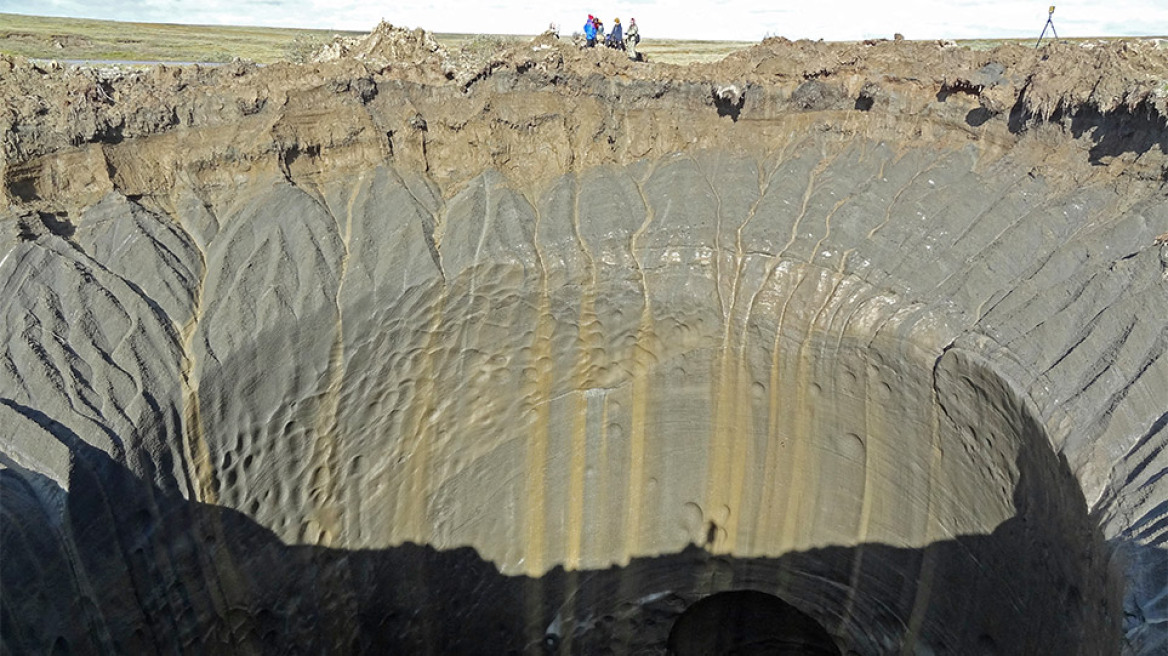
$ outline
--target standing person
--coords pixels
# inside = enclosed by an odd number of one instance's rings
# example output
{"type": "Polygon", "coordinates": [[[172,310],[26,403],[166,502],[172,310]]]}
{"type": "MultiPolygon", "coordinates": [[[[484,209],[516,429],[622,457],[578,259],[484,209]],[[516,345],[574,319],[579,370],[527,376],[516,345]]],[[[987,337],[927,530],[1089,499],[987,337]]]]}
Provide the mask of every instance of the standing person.
{"type": "Polygon", "coordinates": [[[595,39],[603,44],[605,36],[604,27],[602,21],[597,17],[594,18],[594,23],[596,30],[596,34],[595,39]]]}
{"type": "Polygon", "coordinates": [[[607,43],[614,49],[624,49],[623,37],[622,32],[622,27],[619,18],[614,18],[614,26],[607,43]]]}
{"type": "Polygon", "coordinates": [[[596,42],[596,19],[591,15],[589,15],[584,27],[584,33],[586,40],[586,47],[594,47],[596,42]]]}
{"type": "Polygon", "coordinates": [[[639,31],[635,18],[630,18],[629,25],[624,37],[625,48],[631,60],[638,60],[639,56],[635,49],[640,40],[639,31]]]}

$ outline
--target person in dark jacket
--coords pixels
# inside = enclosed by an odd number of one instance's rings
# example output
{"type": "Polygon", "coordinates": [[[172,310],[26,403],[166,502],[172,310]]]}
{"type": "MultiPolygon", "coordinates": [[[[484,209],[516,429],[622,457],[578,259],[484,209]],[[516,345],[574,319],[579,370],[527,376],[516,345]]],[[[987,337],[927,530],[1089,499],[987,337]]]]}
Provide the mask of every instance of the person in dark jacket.
{"type": "Polygon", "coordinates": [[[624,49],[622,27],[619,18],[614,18],[614,27],[607,39],[607,45],[615,49],[624,49]]]}

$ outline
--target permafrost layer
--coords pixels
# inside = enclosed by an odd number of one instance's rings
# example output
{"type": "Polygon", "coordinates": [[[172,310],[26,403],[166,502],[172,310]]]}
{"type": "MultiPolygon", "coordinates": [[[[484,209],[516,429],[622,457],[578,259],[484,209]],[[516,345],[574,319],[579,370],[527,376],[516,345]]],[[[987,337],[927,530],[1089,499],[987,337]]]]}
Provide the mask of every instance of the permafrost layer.
{"type": "MultiPolygon", "coordinates": [[[[344,59],[318,66],[156,71],[130,79],[47,72],[6,61],[9,101],[4,182],[10,204],[0,259],[0,482],[3,486],[0,640],[7,653],[303,652],[488,653],[708,653],[710,645],[761,639],[831,651],[803,628],[818,625],[839,653],[1158,653],[1168,642],[1167,470],[1168,301],[1163,121],[1154,86],[1123,71],[1164,72],[1160,53],[1129,45],[1090,52],[1061,45],[1045,54],[1090,61],[1112,101],[1053,90],[1042,61],[1020,49],[977,53],[919,44],[832,46],[771,41],[708,69],[634,65],[602,52],[579,53],[546,40],[509,52],[470,78],[440,68],[431,49],[407,63],[344,59]],[[740,635],[710,636],[713,601],[735,605],[740,635]],[[731,591],[773,594],[785,633],[743,618],[769,604],[731,591]],[[53,90],[77,88],[72,105],[52,107],[53,90]]],[[[374,36],[410,39],[384,26],[374,36]]]]}

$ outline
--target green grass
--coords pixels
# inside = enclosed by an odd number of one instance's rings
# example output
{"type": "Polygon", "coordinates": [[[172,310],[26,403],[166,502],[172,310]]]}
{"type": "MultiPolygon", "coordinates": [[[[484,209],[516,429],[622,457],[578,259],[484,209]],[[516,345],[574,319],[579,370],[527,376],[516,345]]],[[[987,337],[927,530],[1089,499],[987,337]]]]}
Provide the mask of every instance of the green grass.
{"type": "MultiPolygon", "coordinates": [[[[336,35],[357,36],[364,32],[232,26],[211,26],[122,22],[33,16],[0,13],[0,53],[37,59],[196,62],[225,62],[236,58],[264,63],[283,60],[302,61],[323,44],[329,43],[336,35]]],[[[754,42],[694,41],[644,39],[638,49],[655,62],[682,63],[713,61],[754,42]]],[[[534,37],[446,33],[436,33],[434,38],[451,50],[467,49],[473,51],[527,41],[534,37]]]]}
{"type": "Polygon", "coordinates": [[[326,30],[308,30],[275,28],[137,23],[0,14],[0,53],[31,58],[69,60],[115,60],[225,62],[237,57],[263,63],[296,58],[331,40],[336,34],[353,35],[361,33],[326,30]]]}
{"type": "Polygon", "coordinates": [[[718,61],[733,52],[756,45],[758,42],[731,41],[667,40],[643,39],[637,47],[638,52],[642,53],[652,62],[677,64],[700,63],[718,61]]]}

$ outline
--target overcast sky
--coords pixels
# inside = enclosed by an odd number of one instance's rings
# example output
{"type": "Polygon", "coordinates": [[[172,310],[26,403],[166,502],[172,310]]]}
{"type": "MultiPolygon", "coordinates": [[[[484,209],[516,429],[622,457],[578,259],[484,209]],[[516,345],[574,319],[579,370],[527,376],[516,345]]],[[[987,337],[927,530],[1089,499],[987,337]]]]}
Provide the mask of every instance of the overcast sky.
{"type": "MultiPolygon", "coordinates": [[[[713,0],[686,3],[673,0],[403,0],[376,3],[360,0],[61,0],[0,0],[0,12],[134,21],[302,27],[368,31],[382,18],[397,26],[420,27],[436,32],[463,32],[536,34],[554,21],[565,35],[581,29],[588,13],[597,14],[610,27],[613,17],[636,18],[644,38],[698,38],[755,41],[767,36],[836,40],[889,37],[898,31],[911,39],[1017,37],[1038,37],[1047,19],[1048,4],[1024,0],[713,0]]],[[[1069,0],[1058,3],[1053,22],[1060,36],[1168,36],[1168,0],[1069,0]]]]}

